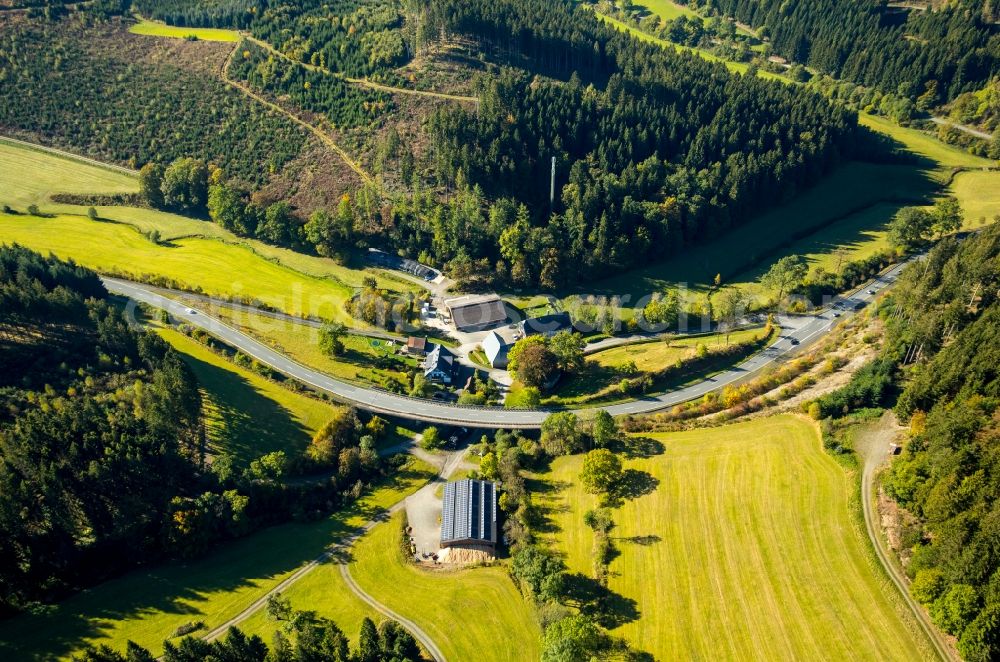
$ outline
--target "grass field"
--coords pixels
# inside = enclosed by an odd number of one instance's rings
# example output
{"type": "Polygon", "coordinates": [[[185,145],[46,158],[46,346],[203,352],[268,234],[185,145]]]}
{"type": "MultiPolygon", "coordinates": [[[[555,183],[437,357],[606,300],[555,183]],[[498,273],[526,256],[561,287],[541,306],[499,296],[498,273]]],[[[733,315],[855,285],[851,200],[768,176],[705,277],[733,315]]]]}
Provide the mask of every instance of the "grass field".
{"type": "MultiPolygon", "coordinates": [[[[722,346],[725,342],[725,334],[709,334],[704,336],[640,343],[607,349],[587,356],[587,360],[595,363],[600,366],[612,368],[621,366],[628,362],[634,362],[639,371],[656,371],[671,365],[676,361],[691,357],[700,343],[708,347],[722,346]]],[[[760,328],[735,331],[728,336],[730,344],[756,339],[763,334],[760,328]]]]}
{"type": "Polygon", "coordinates": [[[929,134],[911,128],[901,127],[887,118],[861,113],[858,118],[861,125],[889,136],[901,143],[907,150],[926,159],[934,165],[941,167],[962,167],[979,168],[997,164],[986,159],[978,157],[958,148],[944,143],[929,134]]]}
{"type": "Polygon", "coordinates": [[[454,571],[431,572],[416,568],[403,558],[398,538],[400,531],[399,518],[397,514],[391,521],[378,525],[353,547],[350,568],[353,579],[368,593],[391,609],[412,620],[427,632],[449,660],[509,661],[538,660],[540,633],[532,608],[521,596],[502,567],[485,567],[454,571]]]}
{"type": "Polygon", "coordinates": [[[241,40],[238,32],[232,30],[208,28],[178,27],[166,25],[167,24],[145,20],[142,20],[129,28],[130,32],[140,35],[173,38],[193,38],[204,41],[235,42],[241,40]]]}
{"type": "Polygon", "coordinates": [[[61,258],[74,260],[97,271],[137,279],[165,278],[184,288],[200,288],[204,293],[219,296],[247,296],[294,315],[315,315],[355,323],[344,311],[343,304],[352,293],[351,289],[339,282],[311,277],[284,266],[263,259],[247,247],[201,238],[179,239],[165,245],[153,243],[130,226],[62,215],[50,218],[0,214],[0,241],[17,243],[44,253],[51,252],[61,258]]]}
{"type": "Polygon", "coordinates": [[[664,21],[676,19],[682,16],[686,18],[701,18],[696,12],[685,6],[677,4],[669,0],[640,0],[634,3],[636,6],[643,7],[647,9],[654,14],[658,15],[664,21]]]}
{"type": "Polygon", "coordinates": [[[765,347],[780,333],[780,328],[773,327],[770,338],[765,338],[764,328],[740,330],[730,334],[730,345],[741,341],[762,340],[762,343],[741,353],[724,355],[724,334],[707,335],[670,341],[657,341],[610,348],[587,356],[582,370],[560,381],[542,400],[543,405],[561,407],[577,406],[590,407],[627,401],[636,397],[635,393],[623,392],[620,385],[625,378],[633,379],[646,374],[651,380],[651,386],[644,392],[649,395],[661,393],[702,381],[720,372],[734,367],[765,347]],[[697,348],[701,343],[705,345],[708,354],[703,361],[695,365],[697,348]],[[635,370],[621,370],[630,362],[635,363],[635,370]],[[677,365],[679,370],[664,371],[677,365]]]}
{"type": "MultiPolygon", "coordinates": [[[[13,660],[67,659],[89,645],[106,644],[121,650],[129,639],[159,653],[163,642],[182,624],[201,620],[209,629],[231,618],[303,564],[319,555],[327,546],[349,534],[432,478],[437,473],[428,465],[414,459],[391,479],[348,508],[320,522],[276,526],[223,546],[206,557],[185,563],[170,563],[132,572],[90,589],[39,614],[21,616],[0,623],[0,653],[13,660]]],[[[332,603],[354,599],[343,586],[326,584],[324,598],[332,603]]],[[[343,608],[349,627],[362,607],[343,608]]],[[[258,620],[250,622],[264,632],[268,628],[258,620]]],[[[296,608],[314,608],[301,602],[296,608]]]]}
{"type": "Polygon", "coordinates": [[[827,265],[836,260],[835,253],[841,246],[848,249],[847,259],[858,259],[885,246],[884,229],[894,211],[902,200],[929,202],[936,186],[931,171],[908,166],[888,166],[853,161],[787,203],[777,207],[731,230],[720,239],[695,247],[665,261],[595,283],[588,291],[601,294],[629,294],[635,299],[649,292],[685,283],[690,291],[699,292],[707,290],[716,274],[721,274],[724,284],[751,283],[776,259],[789,254],[803,255],[812,266],[827,265]]]}
{"type": "MultiPolygon", "coordinates": [[[[687,7],[668,0],[637,0],[633,4],[647,9],[654,14],[659,16],[664,21],[672,20],[682,16],[686,18],[698,18],[705,22],[705,17],[687,7]]],[[[737,31],[742,34],[754,36],[753,33],[743,27],[737,26],[737,31]]]]}
{"type": "MultiPolygon", "coordinates": [[[[626,622],[612,631],[659,659],[766,660],[905,660],[926,659],[929,653],[891,597],[892,586],[879,574],[854,510],[855,479],[822,451],[815,424],[786,415],[716,428],[653,435],[663,446],[662,454],[625,463],[657,488],[614,511],[615,529],[610,533],[621,555],[611,561],[609,589],[620,595],[618,615],[626,622]]],[[[554,529],[546,536],[564,555],[571,570],[591,576],[593,534],[582,522],[584,512],[597,502],[577,484],[582,455],[556,459],[541,485],[550,491],[542,505],[554,529]]]]}
{"type": "MultiPolygon", "coordinates": [[[[311,610],[323,617],[333,620],[355,645],[358,641],[361,624],[364,618],[370,618],[377,624],[386,618],[355,595],[343,580],[338,564],[326,563],[319,566],[311,573],[282,593],[283,597],[289,599],[293,608],[299,610],[311,610]]],[[[261,610],[242,623],[239,628],[246,633],[258,635],[267,642],[271,642],[278,625],[268,617],[265,611],[261,610]]]]}
{"type": "Polygon", "coordinates": [[[305,449],[314,433],[333,417],[335,408],[331,405],[292,391],[236,366],[185,335],[171,329],[161,328],[156,331],[180,352],[197,377],[203,395],[209,452],[213,454],[225,452],[234,456],[241,465],[272,451],[284,450],[289,456],[297,456],[305,449]]]}
{"type": "Polygon", "coordinates": [[[138,181],[128,174],[0,141],[0,203],[23,213],[31,203],[56,218],[38,218],[23,214],[0,216],[0,243],[17,241],[37,250],[50,250],[92,268],[169,277],[188,287],[200,286],[219,295],[262,294],[261,300],[290,312],[323,311],[357,325],[343,314],[343,302],[366,276],[375,276],[382,287],[398,291],[418,289],[413,283],[378,270],[348,268],[326,258],[315,257],[237,237],[212,222],[144,208],[96,206],[101,222],[92,221],[85,217],[86,207],[51,202],[50,196],[56,193],[89,194],[129,193],[138,191],[138,181]],[[158,230],[165,245],[157,246],[140,234],[158,230]]]}
{"type": "Polygon", "coordinates": [[[408,384],[408,377],[402,369],[392,370],[376,368],[376,361],[383,357],[389,357],[408,366],[417,366],[416,359],[400,354],[399,349],[406,341],[397,341],[391,349],[385,340],[378,340],[356,335],[344,335],[342,339],[346,352],[340,357],[331,357],[320,350],[318,328],[217,306],[211,311],[213,315],[300,362],[344,380],[359,382],[374,379],[377,374],[408,384]]]}
{"type": "Polygon", "coordinates": [[[993,222],[1000,213],[1000,172],[969,171],[957,174],[951,186],[952,192],[961,202],[965,216],[965,227],[978,227],[983,218],[988,223],[993,222]]]}

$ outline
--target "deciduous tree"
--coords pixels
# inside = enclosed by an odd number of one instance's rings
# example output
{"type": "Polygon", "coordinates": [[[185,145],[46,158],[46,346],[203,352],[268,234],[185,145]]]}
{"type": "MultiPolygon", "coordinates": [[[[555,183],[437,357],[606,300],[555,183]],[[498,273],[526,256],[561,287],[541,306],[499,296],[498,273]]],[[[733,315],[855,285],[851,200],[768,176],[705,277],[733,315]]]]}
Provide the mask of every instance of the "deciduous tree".
{"type": "Polygon", "coordinates": [[[622,477],[622,464],[620,458],[608,449],[600,448],[591,451],[585,456],[580,476],[580,480],[588,492],[596,494],[608,494],[622,477]]]}

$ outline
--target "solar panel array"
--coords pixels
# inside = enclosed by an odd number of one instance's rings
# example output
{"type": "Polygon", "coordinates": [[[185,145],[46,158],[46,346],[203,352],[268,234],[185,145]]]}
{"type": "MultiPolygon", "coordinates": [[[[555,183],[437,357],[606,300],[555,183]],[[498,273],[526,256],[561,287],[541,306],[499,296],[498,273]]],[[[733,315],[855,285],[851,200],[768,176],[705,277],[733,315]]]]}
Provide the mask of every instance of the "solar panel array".
{"type": "Polygon", "coordinates": [[[496,544],[496,487],[491,482],[466,479],[445,484],[443,497],[441,539],[442,543],[475,542],[496,544]]]}

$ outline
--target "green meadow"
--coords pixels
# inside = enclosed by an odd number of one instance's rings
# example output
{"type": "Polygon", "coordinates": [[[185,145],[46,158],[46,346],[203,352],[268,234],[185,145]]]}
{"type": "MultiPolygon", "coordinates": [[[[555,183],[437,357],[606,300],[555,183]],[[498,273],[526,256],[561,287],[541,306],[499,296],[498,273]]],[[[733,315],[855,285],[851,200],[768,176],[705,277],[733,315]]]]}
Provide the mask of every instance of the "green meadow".
{"type": "Polygon", "coordinates": [[[163,23],[146,20],[141,20],[129,28],[130,32],[140,35],[171,38],[192,39],[207,41],[230,42],[238,42],[241,37],[237,31],[224,29],[185,27],[170,26],[163,23]]]}
{"type": "MultiPolygon", "coordinates": [[[[650,456],[629,460],[624,463],[640,490],[612,513],[615,527],[609,534],[617,550],[609,568],[609,602],[618,624],[611,632],[659,659],[766,660],[925,660],[930,652],[875,561],[856,515],[856,477],[823,452],[815,423],[788,414],[720,427],[651,435],[645,446],[661,449],[650,456]]],[[[584,513],[597,505],[597,498],[583,490],[578,479],[583,455],[558,458],[536,484],[545,493],[538,503],[549,522],[548,544],[563,554],[571,572],[592,576],[594,533],[583,523],[584,513]]]]}
{"type": "Polygon", "coordinates": [[[336,409],[328,403],[295,392],[235,365],[196,341],[172,329],[162,328],[156,331],[175,348],[193,371],[201,388],[209,452],[213,454],[228,453],[244,466],[257,457],[273,451],[283,451],[293,457],[303,452],[308,445],[313,434],[333,417],[336,409]]]}
{"type": "Polygon", "coordinates": [[[0,243],[19,243],[35,250],[71,259],[103,273],[133,278],[164,280],[180,287],[225,297],[246,297],[295,315],[320,315],[358,326],[362,323],[347,317],[342,306],[367,275],[376,277],[380,287],[398,291],[416,289],[414,284],[379,270],[347,268],[330,259],[306,255],[233,235],[212,222],[149,209],[117,206],[96,206],[98,221],[86,217],[87,207],[52,202],[51,196],[57,193],[81,195],[107,195],[138,192],[138,183],[133,175],[0,140],[0,204],[9,206],[15,213],[0,213],[0,243]],[[44,216],[31,216],[26,211],[29,205],[37,205],[44,216]],[[147,237],[154,229],[161,237],[157,244],[147,237]]]}

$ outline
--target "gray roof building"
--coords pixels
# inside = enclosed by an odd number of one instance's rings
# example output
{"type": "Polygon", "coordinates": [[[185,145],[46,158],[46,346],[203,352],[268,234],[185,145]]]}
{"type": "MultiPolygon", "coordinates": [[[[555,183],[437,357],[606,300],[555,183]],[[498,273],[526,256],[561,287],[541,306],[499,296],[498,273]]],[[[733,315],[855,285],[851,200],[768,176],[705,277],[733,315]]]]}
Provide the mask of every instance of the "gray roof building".
{"type": "Polygon", "coordinates": [[[497,511],[496,488],[494,482],[466,479],[445,484],[442,508],[441,548],[456,546],[495,547],[497,542],[497,511]]]}
{"type": "Polygon", "coordinates": [[[473,330],[482,329],[507,321],[507,311],[501,299],[495,294],[488,295],[468,295],[444,301],[455,327],[460,330],[473,330]]]}
{"type": "Polygon", "coordinates": [[[520,323],[520,330],[525,337],[539,334],[547,336],[551,336],[563,330],[572,330],[573,326],[569,313],[565,312],[559,312],[526,319],[520,323]]]}
{"type": "Polygon", "coordinates": [[[427,354],[424,363],[424,376],[431,381],[437,381],[450,384],[454,378],[455,374],[455,357],[449,350],[438,343],[431,352],[427,354]]]}

